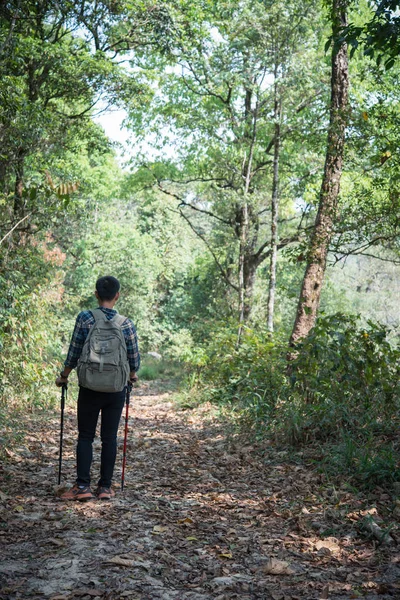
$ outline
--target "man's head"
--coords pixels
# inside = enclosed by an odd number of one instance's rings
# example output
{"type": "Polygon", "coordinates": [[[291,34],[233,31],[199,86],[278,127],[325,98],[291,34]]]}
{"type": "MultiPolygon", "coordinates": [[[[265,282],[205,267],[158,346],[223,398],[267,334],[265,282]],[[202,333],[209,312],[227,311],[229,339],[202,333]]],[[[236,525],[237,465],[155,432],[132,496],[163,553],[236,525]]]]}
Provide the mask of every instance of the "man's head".
{"type": "Polygon", "coordinates": [[[99,301],[105,301],[109,302],[118,299],[119,295],[120,285],[119,280],[112,276],[105,276],[99,278],[96,282],[96,295],[99,301]]]}

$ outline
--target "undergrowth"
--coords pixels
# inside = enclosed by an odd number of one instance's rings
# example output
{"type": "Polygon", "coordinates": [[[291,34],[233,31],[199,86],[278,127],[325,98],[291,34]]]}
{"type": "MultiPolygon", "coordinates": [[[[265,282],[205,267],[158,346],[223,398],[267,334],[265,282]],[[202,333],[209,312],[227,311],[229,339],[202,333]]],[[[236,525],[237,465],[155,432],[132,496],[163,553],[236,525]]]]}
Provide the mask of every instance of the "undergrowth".
{"type": "Polygon", "coordinates": [[[157,359],[149,355],[145,355],[142,360],[138,374],[139,380],[148,381],[167,379],[176,379],[180,377],[182,372],[182,368],[181,364],[175,361],[161,359],[157,359]]]}
{"type": "Polygon", "coordinates": [[[258,439],[271,438],[276,445],[302,449],[314,445],[322,451],[321,467],[332,474],[345,474],[362,487],[384,486],[400,480],[399,450],[400,400],[400,352],[388,342],[388,330],[372,321],[365,327],[360,326],[359,317],[337,314],[329,317],[321,317],[309,336],[297,349],[297,358],[289,366],[286,359],[288,349],[285,344],[267,333],[263,335],[247,330],[240,347],[236,349],[236,334],[216,333],[204,366],[192,374],[192,380],[186,388],[188,403],[193,405],[198,401],[210,401],[219,405],[240,428],[258,439]]]}

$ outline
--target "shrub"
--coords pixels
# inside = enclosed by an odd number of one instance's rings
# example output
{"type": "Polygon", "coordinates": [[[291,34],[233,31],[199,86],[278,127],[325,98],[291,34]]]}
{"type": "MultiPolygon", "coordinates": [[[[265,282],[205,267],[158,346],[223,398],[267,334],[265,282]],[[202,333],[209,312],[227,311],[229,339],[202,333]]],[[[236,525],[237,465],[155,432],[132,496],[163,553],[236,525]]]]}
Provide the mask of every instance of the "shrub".
{"type": "Polygon", "coordinates": [[[291,384],[306,416],[305,423],[311,418],[314,438],[324,439],[335,434],[340,430],[352,431],[356,434],[361,428],[379,429],[398,417],[400,382],[399,350],[391,346],[387,340],[389,331],[377,323],[368,322],[367,327],[359,327],[359,317],[337,314],[332,316],[321,318],[306,340],[301,344],[297,358],[294,362],[292,371],[291,384]]]}
{"type": "Polygon", "coordinates": [[[145,355],[142,360],[140,369],[138,373],[139,379],[145,381],[150,381],[159,379],[179,377],[182,367],[176,362],[164,360],[158,360],[150,356],[145,355]]]}
{"type": "Polygon", "coordinates": [[[362,327],[358,317],[337,314],[327,317],[321,317],[307,339],[297,347],[297,356],[288,370],[286,345],[271,334],[247,329],[240,346],[236,349],[236,333],[232,328],[215,332],[213,343],[207,349],[207,361],[193,384],[204,401],[210,400],[221,405],[240,426],[260,437],[271,436],[277,443],[301,446],[312,443],[321,445],[326,463],[343,472],[350,473],[365,486],[400,479],[400,467],[397,461],[400,399],[400,352],[388,342],[388,330],[373,321],[362,327]]]}

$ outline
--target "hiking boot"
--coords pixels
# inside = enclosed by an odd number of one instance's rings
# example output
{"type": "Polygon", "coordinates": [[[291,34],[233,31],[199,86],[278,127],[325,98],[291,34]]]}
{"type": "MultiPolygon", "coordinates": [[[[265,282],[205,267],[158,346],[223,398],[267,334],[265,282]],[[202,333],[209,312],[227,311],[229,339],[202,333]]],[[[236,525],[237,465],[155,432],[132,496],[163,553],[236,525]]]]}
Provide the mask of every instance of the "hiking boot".
{"type": "Polygon", "coordinates": [[[101,500],[109,500],[115,496],[115,493],[113,489],[108,487],[102,486],[98,486],[96,493],[97,498],[101,500]]]}
{"type": "Polygon", "coordinates": [[[75,484],[71,489],[61,495],[60,498],[63,500],[68,500],[87,501],[93,499],[94,497],[91,491],[90,486],[82,485],[75,484]]]}

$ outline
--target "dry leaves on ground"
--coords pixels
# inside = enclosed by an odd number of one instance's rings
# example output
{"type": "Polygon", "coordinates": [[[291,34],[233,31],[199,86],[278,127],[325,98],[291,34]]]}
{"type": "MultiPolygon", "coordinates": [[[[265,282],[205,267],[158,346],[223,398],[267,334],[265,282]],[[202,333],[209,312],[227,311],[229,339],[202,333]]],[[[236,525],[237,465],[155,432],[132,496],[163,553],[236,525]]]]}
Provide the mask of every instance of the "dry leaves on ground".
{"type": "MultiPolygon", "coordinates": [[[[5,462],[1,468],[2,484],[0,495],[0,600],[14,600],[48,598],[55,600],[118,600],[125,597],[134,600],[305,600],[359,598],[374,600],[400,598],[399,525],[394,516],[395,500],[381,489],[364,497],[348,489],[345,483],[333,486],[306,463],[305,457],[275,450],[273,446],[261,448],[228,431],[226,424],[216,421],[209,406],[183,411],[175,408],[168,393],[160,394],[155,384],[143,385],[132,400],[129,425],[129,439],[124,493],[118,489],[121,466],[121,447],[116,468],[116,498],[111,502],[65,503],[55,496],[53,490],[57,475],[59,418],[44,415],[32,422],[29,434],[19,446],[8,450],[5,462]],[[383,544],[372,531],[364,531],[367,517],[383,532],[390,531],[391,544],[383,544]]],[[[76,430],[75,414],[72,405],[66,412],[63,463],[64,485],[74,480],[76,430]]],[[[100,445],[97,439],[94,446],[93,478],[98,476],[100,445]]]]}

